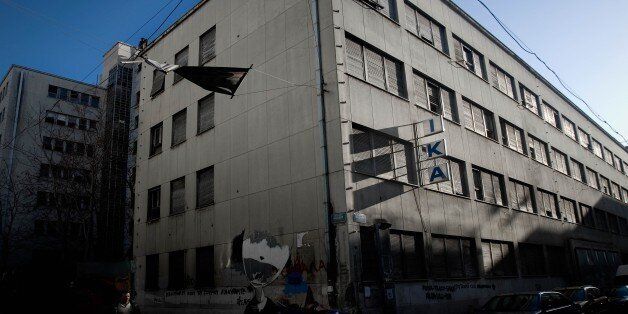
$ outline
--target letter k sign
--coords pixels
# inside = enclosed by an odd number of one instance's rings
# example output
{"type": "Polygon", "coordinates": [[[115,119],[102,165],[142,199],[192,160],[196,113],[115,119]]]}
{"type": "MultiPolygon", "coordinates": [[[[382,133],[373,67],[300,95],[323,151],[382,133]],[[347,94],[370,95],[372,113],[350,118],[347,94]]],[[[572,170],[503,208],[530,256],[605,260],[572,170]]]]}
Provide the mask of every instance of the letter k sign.
{"type": "Polygon", "coordinates": [[[433,142],[421,145],[419,152],[420,156],[419,157],[420,161],[424,161],[436,158],[443,157],[447,155],[446,143],[444,139],[442,139],[433,142]]]}
{"type": "Polygon", "coordinates": [[[439,156],[443,154],[439,149],[439,147],[442,142],[441,141],[437,141],[432,143],[427,144],[427,151],[428,157],[435,157],[439,156]]]}

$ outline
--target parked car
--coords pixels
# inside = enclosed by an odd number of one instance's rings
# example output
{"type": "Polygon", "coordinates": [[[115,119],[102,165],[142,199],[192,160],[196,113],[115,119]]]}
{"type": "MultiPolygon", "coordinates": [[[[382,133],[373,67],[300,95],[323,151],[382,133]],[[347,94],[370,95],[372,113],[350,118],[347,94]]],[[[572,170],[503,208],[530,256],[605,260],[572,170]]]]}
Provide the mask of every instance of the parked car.
{"type": "Polygon", "coordinates": [[[609,290],[608,295],[610,303],[610,309],[611,313],[628,313],[628,285],[624,285],[622,286],[617,286],[609,290]]]}
{"type": "Polygon", "coordinates": [[[557,314],[570,313],[568,314],[582,313],[581,307],[577,304],[573,302],[568,298],[557,292],[550,291],[546,292],[538,292],[510,294],[499,295],[491,298],[477,313],[506,313],[510,312],[523,313],[546,313],[557,314]]]}
{"type": "Polygon", "coordinates": [[[616,271],[616,274],[614,280],[614,284],[618,286],[627,285],[628,285],[628,265],[619,265],[616,271]]]}
{"type": "Polygon", "coordinates": [[[576,287],[568,287],[555,289],[555,291],[559,292],[569,298],[574,302],[580,305],[584,313],[607,313],[609,306],[609,301],[608,297],[602,294],[601,290],[593,286],[580,286],[576,287]]]}

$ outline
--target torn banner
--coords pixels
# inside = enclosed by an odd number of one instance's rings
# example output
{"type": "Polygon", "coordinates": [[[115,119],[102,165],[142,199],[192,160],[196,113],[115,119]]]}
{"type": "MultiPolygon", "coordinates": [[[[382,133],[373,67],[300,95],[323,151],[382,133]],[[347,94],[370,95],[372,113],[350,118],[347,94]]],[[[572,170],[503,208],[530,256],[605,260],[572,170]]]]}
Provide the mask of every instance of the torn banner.
{"type": "Polygon", "coordinates": [[[225,67],[186,66],[181,66],[173,70],[175,73],[197,85],[207,90],[229,95],[233,97],[237,89],[248,72],[251,68],[225,67]]]}

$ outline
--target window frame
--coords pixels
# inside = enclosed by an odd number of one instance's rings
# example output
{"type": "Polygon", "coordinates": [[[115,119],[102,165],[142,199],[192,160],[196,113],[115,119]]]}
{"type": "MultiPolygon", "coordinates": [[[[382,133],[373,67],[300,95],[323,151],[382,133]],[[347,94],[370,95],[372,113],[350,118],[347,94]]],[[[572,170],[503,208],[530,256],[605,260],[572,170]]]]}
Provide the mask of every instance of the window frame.
{"type": "MultiPolygon", "coordinates": [[[[185,47],[177,52],[174,57],[174,65],[185,66],[187,66],[189,62],[189,45],[186,45],[185,47]],[[179,58],[184,55],[185,57],[184,61],[182,60],[176,60],[179,58]]],[[[183,79],[183,77],[174,72],[173,81],[173,85],[177,84],[177,83],[183,79]]]]}
{"type": "Polygon", "coordinates": [[[495,117],[494,113],[477,104],[470,100],[465,97],[462,98],[463,116],[463,124],[465,128],[473,132],[491,140],[497,141],[497,133],[495,121],[495,117]],[[475,122],[480,118],[474,113],[478,112],[476,110],[480,111],[482,115],[482,120],[481,124],[475,122]],[[484,129],[483,133],[479,132],[476,128],[481,125],[484,129]],[[469,108],[467,111],[467,107],[469,108]]]}
{"type": "Polygon", "coordinates": [[[503,94],[516,101],[517,101],[517,97],[516,90],[515,81],[512,75],[511,75],[499,66],[493,62],[489,62],[490,82],[492,86],[503,94]],[[506,91],[502,90],[500,82],[500,75],[503,76],[503,80],[505,85],[504,88],[506,91]],[[510,82],[510,86],[508,86],[508,82],[510,82]],[[508,93],[508,91],[512,93],[512,95],[508,93]]]}
{"type": "Polygon", "coordinates": [[[149,158],[156,155],[160,154],[163,150],[163,122],[159,122],[150,129],[149,156],[149,158]],[[159,138],[157,142],[157,134],[159,138]]]}
{"type": "Polygon", "coordinates": [[[181,144],[187,140],[187,107],[175,113],[171,118],[172,124],[171,133],[171,148],[177,146],[181,144]],[[178,131],[182,133],[182,139],[176,139],[175,136],[177,131],[177,127],[182,128],[182,131],[178,131]],[[177,123],[182,123],[182,125],[178,125],[177,123]],[[183,120],[177,120],[181,118],[183,120]]]}
{"type": "Polygon", "coordinates": [[[217,43],[216,39],[217,35],[216,24],[209,28],[209,29],[199,36],[199,57],[198,62],[199,66],[202,66],[209,62],[215,58],[217,54],[216,43],[217,43]],[[203,39],[207,36],[211,36],[213,31],[213,53],[208,47],[208,53],[205,57],[202,50],[203,44],[203,39]]]}
{"type": "Polygon", "coordinates": [[[475,193],[474,198],[475,200],[490,204],[504,207],[508,207],[508,196],[506,195],[505,180],[503,175],[472,164],[472,169],[474,188],[475,193]],[[492,196],[495,200],[495,202],[486,199],[488,195],[485,192],[488,182],[485,186],[484,178],[488,176],[490,177],[490,185],[492,188],[492,196]],[[499,185],[499,190],[498,192],[495,186],[495,180],[497,180],[499,185]],[[482,196],[477,196],[479,192],[482,196]],[[497,197],[499,194],[499,201],[497,197]]]}

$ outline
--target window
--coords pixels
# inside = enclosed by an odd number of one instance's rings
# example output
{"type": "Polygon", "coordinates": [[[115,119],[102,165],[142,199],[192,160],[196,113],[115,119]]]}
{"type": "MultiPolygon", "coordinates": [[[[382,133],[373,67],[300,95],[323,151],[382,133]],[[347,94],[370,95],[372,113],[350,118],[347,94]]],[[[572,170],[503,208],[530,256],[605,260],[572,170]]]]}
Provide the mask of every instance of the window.
{"type": "Polygon", "coordinates": [[[175,214],[184,212],[186,207],[185,200],[185,177],[181,177],[181,178],[171,181],[170,186],[170,214],[175,214]]]}
{"type": "Polygon", "coordinates": [[[433,81],[413,72],[414,90],[415,97],[417,100],[416,105],[420,106],[444,117],[445,118],[458,122],[458,118],[457,109],[454,92],[433,81]]]}
{"type": "MultiPolygon", "coordinates": [[[[508,74],[500,68],[494,64],[490,62],[491,81],[492,85],[496,88],[504,93],[510,97],[510,98],[515,99],[514,88],[514,79],[508,74]]],[[[530,97],[529,99],[530,101],[533,101],[530,97]]],[[[535,103],[531,102],[530,105],[535,103]]]]}
{"type": "Polygon", "coordinates": [[[484,136],[495,140],[496,136],[493,113],[478,106],[463,98],[464,123],[465,127],[479,134],[484,136]]]}
{"type": "Polygon", "coordinates": [[[375,227],[370,227],[360,226],[361,257],[362,281],[373,281],[377,280],[378,275],[379,271],[379,262],[378,253],[376,248],[377,244],[375,240],[375,227]]]}
{"type": "Polygon", "coordinates": [[[475,199],[498,205],[504,205],[505,198],[503,192],[503,177],[495,173],[473,166],[472,170],[474,179],[475,199]]]}
{"type": "Polygon", "coordinates": [[[565,134],[566,135],[570,138],[577,141],[576,127],[575,124],[568,119],[564,116],[563,117],[563,130],[565,134]]]}
{"type": "Polygon", "coordinates": [[[547,158],[548,153],[548,149],[547,144],[537,139],[530,135],[529,134],[528,147],[529,145],[530,156],[535,160],[545,165],[549,165],[548,156],[547,158]]]}
{"type": "Polygon", "coordinates": [[[397,12],[396,1],[394,0],[376,0],[376,2],[380,5],[379,9],[379,13],[380,12],[391,19],[395,21],[398,21],[398,16],[397,12]]]}
{"type": "Polygon", "coordinates": [[[161,190],[160,186],[158,186],[148,190],[147,215],[147,221],[155,220],[160,218],[160,208],[161,194],[161,190]]]}
{"type": "Polygon", "coordinates": [[[612,197],[618,200],[621,200],[620,188],[618,184],[614,182],[611,182],[611,193],[612,197]]]}
{"type": "Polygon", "coordinates": [[[595,208],[595,214],[596,228],[600,229],[601,230],[608,231],[608,223],[606,215],[606,212],[597,208],[595,208]]]}
{"type": "Polygon", "coordinates": [[[199,288],[208,287],[212,287],[215,285],[214,280],[214,246],[206,246],[204,247],[196,248],[196,287],[199,288]]]}
{"type": "Polygon", "coordinates": [[[140,91],[137,91],[135,97],[135,108],[139,107],[140,102],[141,98],[140,91]]]}
{"type": "Polygon", "coordinates": [[[362,45],[350,37],[346,38],[347,52],[347,73],[366,81],[371,84],[388,91],[396,95],[406,98],[407,96],[405,85],[403,64],[376,51],[369,47],[362,45]]]}
{"type": "Polygon", "coordinates": [[[546,250],[549,269],[549,275],[556,276],[563,276],[567,275],[569,270],[568,265],[569,265],[566,259],[565,251],[564,247],[558,246],[546,246],[546,250]]]}
{"type": "MultiPolygon", "coordinates": [[[[177,53],[175,55],[175,65],[186,66],[188,65],[188,56],[189,48],[187,45],[186,47],[177,53]]],[[[182,77],[176,73],[174,73],[174,79],[173,84],[175,84],[180,81],[182,77]]]]}
{"type": "Polygon", "coordinates": [[[58,87],[53,85],[49,85],[48,90],[48,96],[53,98],[57,98],[58,92],[58,87]]]}
{"type": "Polygon", "coordinates": [[[622,198],[624,202],[628,203],[628,189],[622,188],[621,190],[622,198]]]}
{"type": "Polygon", "coordinates": [[[613,164],[616,170],[623,173],[624,172],[623,165],[623,161],[616,155],[614,155],[613,160],[613,164]]]}
{"type": "Polygon", "coordinates": [[[196,208],[203,208],[214,204],[214,168],[215,167],[211,166],[196,172],[196,208]]]}
{"type": "Polygon", "coordinates": [[[206,32],[200,36],[199,41],[199,65],[203,65],[215,57],[216,51],[215,45],[216,33],[216,27],[214,26],[206,32]]]}
{"type": "Polygon", "coordinates": [[[610,195],[610,184],[609,180],[605,177],[601,175],[600,174],[601,190],[604,194],[606,194],[610,195]]]}
{"type": "MultiPolygon", "coordinates": [[[[520,85],[522,98],[522,104],[530,111],[536,115],[540,115],[539,100],[538,96],[523,85],[520,85]]],[[[548,118],[548,120],[553,121],[553,125],[556,124],[555,117],[556,116],[552,115],[552,119],[548,118]]],[[[543,111],[547,110],[544,108],[551,108],[546,106],[544,102],[543,111]]]]}
{"type": "Polygon", "coordinates": [[[519,243],[518,247],[519,249],[519,256],[521,264],[521,276],[538,276],[546,274],[544,253],[543,252],[543,246],[541,245],[525,243],[519,243]]]}
{"type": "Polygon", "coordinates": [[[604,147],[604,158],[605,162],[612,166],[613,166],[613,154],[608,148],[604,147]]]}
{"type": "Polygon", "coordinates": [[[618,217],[619,230],[620,234],[624,235],[628,235],[628,223],[627,219],[622,217],[618,217]]]}
{"type": "Polygon", "coordinates": [[[99,106],[99,97],[93,96],[91,98],[91,106],[95,108],[98,108],[99,106]]]}
{"type": "Polygon", "coordinates": [[[431,268],[433,277],[438,278],[469,278],[478,276],[478,269],[476,257],[476,249],[474,239],[440,235],[432,235],[432,248],[431,268]]]}
{"type": "Polygon", "coordinates": [[[515,259],[513,245],[511,242],[488,240],[482,240],[482,253],[485,277],[515,276],[516,272],[515,259]]]}
{"type": "Polygon", "coordinates": [[[594,171],[591,169],[587,167],[586,170],[586,178],[587,184],[591,187],[599,190],[600,188],[598,177],[598,174],[594,171]]]}
{"type": "Polygon", "coordinates": [[[578,140],[581,146],[582,146],[587,149],[593,149],[589,146],[591,146],[589,134],[584,131],[580,128],[578,128],[578,140]]]}
{"type": "Polygon", "coordinates": [[[168,289],[177,290],[185,288],[185,251],[179,250],[180,251],[169,252],[169,263],[168,289]]]}
{"type": "Polygon", "coordinates": [[[186,108],[176,113],[172,118],[172,146],[175,146],[185,141],[186,139],[186,108]]]}
{"type": "Polygon", "coordinates": [[[584,204],[580,204],[580,208],[579,215],[580,223],[586,226],[591,227],[595,227],[593,212],[592,208],[589,206],[584,204]]]}
{"type": "Polygon", "coordinates": [[[481,78],[485,78],[484,61],[483,56],[473,48],[467,44],[457,37],[453,36],[454,44],[454,53],[455,61],[465,68],[473,73],[477,76],[481,78]]]}
{"type": "Polygon", "coordinates": [[[165,73],[157,69],[153,69],[153,79],[151,91],[151,97],[154,97],[163,92],[165,84],[165,73]]]}
{"type": "Polygon", "coordinates": [[[400,140],[376,131],[355,125],[354,125],[351,136],[353,162],[352,167],[353,171],[364,174],[381,177],[392,180],[403,182],[417,182],[412,175],[415,171],[408,171],[408,166],[413,164],[411,145],[400,140]]]}
{"type": "MultiPolygon", "coordinates": [[[[437,158],[435,159],[421,162],[421,169],[424,169],[449,162],[451,180],[435,184],[426,185],[425,188],[446,193],[459,195],[468,196],[467,186],[465,174],[466,174],[465,166],[464,162],[456,160],[450,158],[446,159],[437,158]]],[[[430,175],[422,171],[421,176],[430,175]]]]}
{"type": "Polygon", "coordinates": [[[151,128],[150,133],[151,138],[150,139],[150,156],[161,153],[162,149],[162,124],[161,122],[151,128]]]}
{"type": "Polygon", "coordinates": [[[554,169],[566,175],[570,175],[570,171],[568,164],[568,158],[565,154],[554,148],[552,148],[552,164],[554,169]]]}
{"type": "Polygon", "coordinates": [[[561,219],[560,213],[557,209],[557,198],[556,194],[546,191],[538,189],[539,196],[540,213],[548,217],[556,218],[561,219]]]}
{"type": "Polygon", "coordinates": [[[407,26],[409,31],[425,40],[428,43],[437,49],[447,54],[447,47],[445,29],[444,27],[422,12],[414,8],[410,4],[406,3],[406,18],[407,26]]]}
{"type": "Polygon", "coordinates": [[[145,289],[150,291],[159,290],[159,254],[146,255],[145,276],[145,289]]]}
{"type": "Polygon", "coordinates": [[[609,226],[609,230],[611,233],[618,234],[619,232],[619,227],[618,218],[617,216],[610,213],[607,214],[609,226]]]}
{"type": "Polygon", "coordinates": [[[560,202],[560,211],[564,221],[575,223],[577,222],[576,209],[576,205],[575,201],[565,198],[561,197],[560,202]]]}
{"type": "Polygon", "coordinates": [[[504,120],[500,119],[502,129],[503,143],[506,146],[520,153],[525,154],[524,149],[524,144],[523,131],[519,128],[504,120]]]}
{"type": "Polygon", "coordinates": [[[584,177],[585,179],[585,169],[582,163],[579,162],[572,158],[571,161],[571,174],[573,178],[581,182],[585,182],[584,177]]]}
{"type": "Polygon", "coordinates": [[[596,155],[598,157],[603,159],[603,155],[602,148],[601,144],[596,140],[592,138],[591,139],[591,149],[595,156],[596,155]]]}
{"type": "Polygon", "coordinates": [[[559,129],[561,129],[560,120],[560,115],[557,110],[544,101],[543,104],[543,119],[551,125],[559,129]]]}
{"type": "Polygon", "coordinates": [[[532,187],[530,185],[510,179],[510,198],[511,208],[527,212],[534,213],[536,212],[533,199],[534,195],[532,187]]]}
{"type": "Polygon", "coordinates": [[[214,93],[212,93],[207,96],[199,100],[198,102],[197,133],[199,134],[208,130],[214,127],[214,108],[215,106],[214,93]]]}
{"type": "Polygon", "coordinates": [[[421,233],[400,231],[396,230],[390,230],[390,247],[393,265],[393,278],[398,279],[408,279],[425,278],[425,269],[423,247],[423,242],[421,233]]]}

